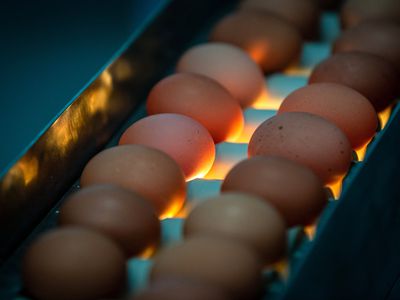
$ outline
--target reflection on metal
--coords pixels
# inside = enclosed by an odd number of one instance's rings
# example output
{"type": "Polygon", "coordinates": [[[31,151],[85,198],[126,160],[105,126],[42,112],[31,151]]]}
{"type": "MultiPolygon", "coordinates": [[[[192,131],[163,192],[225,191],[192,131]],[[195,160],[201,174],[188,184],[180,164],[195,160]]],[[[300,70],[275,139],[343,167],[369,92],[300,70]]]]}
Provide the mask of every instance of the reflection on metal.
{"type": "MultiPolygon", "coordinates": [[[[10,168],[0,181],[0,218],[1,222],[0,235],[0,241],[7,240],[11,245],[17,242],[19,237],[18,230],[25,230],[31,223],[32,216],[43,214],[60,195],[54,194],[59,188],[67,183],[71,184],[83,163],[80,159],[71,163],[68,159],[80,158],[82,156],[88,158],[98,146],[102,144],[110,133],[109,125],[111,118],[117,114],[125,114],[123,102],[112,96],[112,80],[109,71],[104,71],[60,116],[36,142],[25,155],[20,158],[15,165],[10,168]]],[[[0,260],[8,252],[5,247],[0,250],[0,260]]]]}
{"type": "Polygon", "coordinates": [[[8,172],[1,182],[1,190],[3,191],[11,189],[16,182],[18,182],[17,186],[18,185],[22,187],[26,187],[35,181],[38,175],[39,167],[39,162],[37,157],[25,156],[15,164],[8,172]]]}
{"type": "MultiPolygon", "coordinates": [[[[154,16],[153,21],[131,36],[135,41],[128,48],[124,45],[118,51],[126,51],[102,73],[61,115],[34,143],[32,147],[20,157],[18,161],[0,180],[0,263],[12,252],[68,190],[73,182],[77,179],[85,163],[107,143],[111,137],[146,96],[149,90],[172,66],[179,56],[189,45],[194,35],[202,30],[212,18],[225,12],[226,8],[235,5],[234,1],[204,1],[196,2],[179,0],[171,2],[154,16]],[[203,18],[204,14],[208,14],[210,18],[203,18]]],[[[99,71],[93,69],[93,74],[99,71]]]]}
{"type": "Polygon", "coordinates": [[[126,81],[133,77],[135,75],[133,67],[130,61],[124,58],[121,58],[115,62],[112,67],[113,69],[114,80],[120,82],[126,81]]]}

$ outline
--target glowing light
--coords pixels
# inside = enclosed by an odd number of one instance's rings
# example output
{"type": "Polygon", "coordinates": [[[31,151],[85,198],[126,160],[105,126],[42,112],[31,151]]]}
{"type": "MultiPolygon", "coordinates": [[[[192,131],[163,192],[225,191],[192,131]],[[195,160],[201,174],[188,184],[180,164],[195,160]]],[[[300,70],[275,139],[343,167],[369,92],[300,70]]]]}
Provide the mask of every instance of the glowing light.
{"type": "Polygon", "coordinates": [[[39,160],[35,157],[24,156],[9,170],[2,183],[2,189],[9,189],[13,183],[18,182],[22,182],[23,186],[27,186],[31,183],[37,178],[39,169],[39,160]]]}
{"type": "Polygon", "coordinates": [[[269,48],[267,44],[263,41],[254,41],[252,44],[247,47],[246,51],[253,60],[254,61],[259,65],[263,64],[262,63],[265,59],[268,53],[270,52],[268,48],[269,48]]]}
{"type": "Polygon", "coordinates": [[[237,139],[236,142],[239,143],[249,143],[250,140],[253,134],[259,125],[257,124],[246,123],[241,134],[237,139]]]}
{"type": "Polygon", "coordinates": [[[134,70],[132,66],[132,63],[126,59],[122,58],[119,58],[110,68],[112,71],[113,76],[115,80],[120,81],[125,81],[133,77],[135,74],[134,70]]]}
{"type": "Polygon", "coordinates": [[[278,110],[283,100],[282,98],[274,97],[269,93],[266,87],[261,91],[261,92],[251,107],[257,109],[263,109],[278,110]]]}
{"type": "Polygon", "coordinates": [[[153,256],[156,251],[157,247],[154,245],[150,246],[149,246],[138,255],[138,258],[143,259],[149,259],[153,256]]]}
{"type": "Polygon", "coordinates": [[[226,161],[216,161],[215,163],[209,172],[205,175],[204,179],[216,179],[223,180],[226,176],[228,173],[237,162],[235,161],[230,162],[226,161]]]}
{"type": "Polygon", "coordinates": [[[369,142],[365,144],[365,145],[358,149],[354,150],[355,151],[357,155],[358,161],[363,161],[365,157],[367,149],[369,142]]]}
{"type": "Polygon", "coordinates": [[[379,119],[381,124],[381,129],[383,129],[387,124],[389,120],[391,113],[392,109],[393,108],[389,107],[379,113],[378,114],[379,119]]]}
{"type": "Polygon", "coordinates": [[[94,115],[102,112],[106,112],[109,107],[110,101],[109,97],[112,90],[112,80],[108,71],[106,69],[99,77],[81,96],[81,105],[72,105],[66,109],[62,115],[55,121],[49,129],[49,136],[46,143],[49,148],[56,149],[60,155],[64,156],[69,150],[78,140],[82,130],[87,125],[87,114],[94,115]]]}
{"type": "Polygon", "coordinates": [[[308,77],[311,74],[312,70],[311,68],[307,68],[298,66],[292,66],[288,68],[282,72],[286,75],[293,76],[304,76],[308,77]]]}
{"type": "Polygon", "coordinates": [[[335,200],[339,199],[342,191],[343,179],[342,177],[340,180],[338,180],[335,182],[327,185],[332,192],[333,195],[335,200]]]}
{"type": "Polygon", "coordinates": [[[304,227],[304,232],[308,238],[309,240],[313,240],[315,236],[316,232],[316,225],[309,225],[304,227]]]}
{"type": "Polygon", "coordinates": [[[185,199],[184,196],[180,195],[175,197],[170,201],[168,209],[163,213],[159,216],[160,221],[161,220],[169,218],[174,218],[181,210],[185,203],[185,199]]]}
{"type": "Polygon", "coordinates": [[[279,274],[286,280],[288,279],[289,275],[289,264],[287,260],[285,259],[274,264],[274,267],[279,274]]]}
{"type": "Polygon", "coordinates": [[[241,135],[244,129],[245,124],[244,123],[244,119],[242,115],[239,117],[241,117],[240,119],[236,119],[236,120],[232,126],[232,129],[229,131],[231,132],[229,136],[227,137],[225,141],[228,142],[236,142],[241,135]]]}

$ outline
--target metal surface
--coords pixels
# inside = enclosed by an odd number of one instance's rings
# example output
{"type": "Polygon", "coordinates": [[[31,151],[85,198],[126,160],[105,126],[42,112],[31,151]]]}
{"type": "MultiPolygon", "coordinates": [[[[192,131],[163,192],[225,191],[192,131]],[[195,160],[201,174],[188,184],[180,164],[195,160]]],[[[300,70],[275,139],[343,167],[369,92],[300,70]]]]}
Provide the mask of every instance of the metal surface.
{"type": "Polygon", "coordinates": [[[333,299],[400,299],[399,279],[400,273],[400,191],[398,185],[400,178],[400,165],[399,161],[400,145],[399,133],[400,129],[400,106],[397,106],[386,129],[379,134],[368,153],[366,159],[352,176],[351,183],[344,192],[336,208],[313,244],[306,258],[293,276],[286,293],[285,300],[298,299],[333,299]]]}
{"type": "MultiPolygon", "coordinates": [[[[140,21],[131,33],[119,47],[112,57],[105,57],[101,68],[91,67],[92,77],[100,76],[87,88],[88,84],[75,88],[85,91],[73,100],[65,99],[66,108],[47,129],[41,132],[39,137],[29,149],[6,173],[0,181],[0,262],[5,259],[63,195],[78,177],[85,162],[107,142],[115,131],[132,112],[138,103],[144,99],[148,90],[167,70],[197,32],[229,5],[233,1],[219,1],[217,5],[212,1],[191,2],[179,0],[172,2],[162,10],[160,3],[166,4],[170,1],[153,1],[153,7],[141,15],[137,12],[131,17],[140,16],[140,21]],[[149,27],[149,23],[161,10],[162,12],[149,27]],[[119,59],[105,70],[114,57],[119,59]],[[135,40],[131,47],[126,48],[135,40]],[[208,19],[203,18],[207,13],[208,19]]],[[[126,1],[133,5],[123,5],[120,9],[130,9],[141,1],[126,1]]],[[[54,97],[64,97],[55,93],[54,97]]],[[[74,12],[79,16],[79,11],[74,12]]]]}

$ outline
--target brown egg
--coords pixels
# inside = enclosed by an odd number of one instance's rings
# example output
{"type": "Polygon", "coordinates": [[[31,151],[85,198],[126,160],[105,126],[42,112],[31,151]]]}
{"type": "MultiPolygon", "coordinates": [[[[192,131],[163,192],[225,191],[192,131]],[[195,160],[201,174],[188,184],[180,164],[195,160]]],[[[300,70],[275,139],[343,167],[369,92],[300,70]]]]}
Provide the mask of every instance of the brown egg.
{"type": "Polygon", "coordinates": [[[382,57],[392,64],[400,71],[400,25],[394,23],[381,21],[366,21],[344,32],[335,42],[333,48],[333,53],[355,51],[365,52],[378,55],[382,57]]]}
{"type": "Polygon", "coordinates": [[[150,92],[147,101],[147,111],[150,115],[164,113],[176,113],[185,115],[194,119],[203,125],[209,131],[213,138],[215,143],[227,140],[233,141],[240,135],[243,128],[244,119],[241,108],[237,102],[227,90],[217,82],[211,79],[201,75],[185,73],[170,75],[156,84],[150,92]]]}
{"type": "Polygon", "coordinates": [[[214,41],[229,43],[236,45],[245,50],[253,59],[257,63],[262,67],[263,71],[267,73],[281,70],[294,62],[300,55],[302,40],[300,35],[296,29],[284,21],[271,15],[260,13],[241,11],[227,16],[220,21],[212,31],[210,39],[214,41]]]}
{"type": "Polygon", "coordinates": [[[94,300],[118,295],[125,282],[126,271],[124,254],[120,248],[109,239],[94,231],[76,227],[70,227],[51,231],[41,236],[30,246],[25,255],[22,268],[25,289],[34,297],[43,300],[71,300],[94,300]]]}
{"type": "Polygon", "coordinates": [[[250,141],[248,151],[250,157],[261,155],[271,155],[286,158],[308,167],[316,173],[324,183],[332,183],[342,178],[346,173],[350,166],[352,155],[352,151],[351,146],[345,134],[334,124],[321,117],[307,113],[299,112],[289,112],[280,114],[267,120],[258,127],[254,133],[250,141]]]}
{"type": "Polygon", "coordinates": [[[311,170],[301,165],[286,159],[272,156],[256,156],[239,163],[229,172],[224,180],[221,188],[222,192],[240,192],[252,194],[261,197],[276,208],[285,220],[289,227],[297,225],[307,225],[312,224],[327,202],[327,197],[321,181],[311,170]]]}
{"type": "Polygon", "coordinates": [[[174,216],[181,208],[185,202],[186,192],[186,184],[184,176],[181,170],[174,160],[164,153],[158,150],[139,145],[126,145],[107,149],[99,153],[90,160],[83,171],[80,181],[82,187],[97,184],[113,184],[135,192],[151,202],[154,206],[159,216],[162,218],[174,216]]]}
{"type": "Polygon", "coordinates": [[[61,226],[70,225],[85,227],[98,231],[109,237],[119,244],[125,252],[128,257],[139,254],[150,248],[155,248],[158,244],[160,237],[160,222],[152,205],[146,200],[140,196],[130,191],[115,186],[107,185],[94,185],[82,189],[68,198],[61,208],[59,218],[59,223],[61,226]]]}
{"type": "Polygon", "coordinates": [[[318,5],[312,0],[247,0],[242,3],[240,8],[244,10],[250,10],[263,12],[272,14],[286,21],[298,29],[305,38],[314,38],[318,35],[319,25],[319,19],[320,13],[318,5]]]}
{"type": "Polygon", "coordinates": [[[276,262],[283,257],[285,253],[286,237],[286,223],[276,209],[257,196],[239,193],[227,193],[209,198],[195,207],[190,213],[184,223],[184,230],[185,236],[211,236],[231,239],[247,245],[255,250],[260,256],[265,264],[270,264],[276,262]]]}
{"type": "Polygon", "coordinates": [[[223,43],[208,43],[195,46],[186,51],[180,59],[177,65],[177,72],[187,72],[199,74],[206,76],[216,81],[226,88],[239,103],[241,107],[246,107],[252,104],[262,92],[265,85],[264,81],[264,77],[260,68],[243,50],[235,46],[223,43]]]}
{"type": "Polygon", "coordinates": [[[375,133],[378,126],[378,118],[375,110],[371,103],[361,94],[355,90],[343,85],[334,83],[315,83],[296,90],[284,99],[279,109],[278,113],[291,112],[306,112],[320,116],[335,124],[345,133],[353,149],[358,149],[362,147],[371,140],[375,133]]]}
{"type": "Polygon", "coordinates": [[[231,299],[220,289],[211,285],[205,284],[201,282],[190,280],[186,278],[168,277],[161,277],[152,282],[148,288],[142,291],[137,295],[132,298],[132,300],[207,300],[227,300],[231,299]]]}
{"type": "Polygon", "coordinates": [[[154,148],[163,151],[175,160],[182,169],[187,181],[202,176],[208,173],[212,166],[215,158],[215,145],[212,137],[205,127],[193,119],[183,115],[168,113],[164,113],[146,117],[132,124],[122,135],[119,142],[120,145],[129,144],[139,144],[154,148]]]}
{"type": "Polygon", "coordinates": [[[341,10],[341,22],[343,27],[348,28],[353,27],[366,20],[388,20],[393,21],[400,22],[400,1],[396,0],[382,0],[378,1],[374,0],[347,0],[344,4],[341,10]]]}
{"type": "Polygon", "coordinates": [[[378,112],[383,110],[391,104],[399,94],[400,90],[398,86],[400,82],[400,76],[394,67],[384,59],[378,56],[372,54],[360,52],[346,52],[342,53],[337,53],[320,63],[313,71],[309,79],[309,83],[330,82],[342,84],[347,86],[363,94],[372,104],[378,112]]]}
{"type": "Polygon", "coordinates": [[[204,236],[188,238],[185,242],[162,249],[155,258],[151,274],[152,281],[160,277],[169,276],[183,277],[191,280],[195,280],[221,288],[228,293],[231,299],[252,299],[259,292],[261,281],[261,264],[254,252],[247,247],[239,243],[226,239],[218,239],[204,236]]]}

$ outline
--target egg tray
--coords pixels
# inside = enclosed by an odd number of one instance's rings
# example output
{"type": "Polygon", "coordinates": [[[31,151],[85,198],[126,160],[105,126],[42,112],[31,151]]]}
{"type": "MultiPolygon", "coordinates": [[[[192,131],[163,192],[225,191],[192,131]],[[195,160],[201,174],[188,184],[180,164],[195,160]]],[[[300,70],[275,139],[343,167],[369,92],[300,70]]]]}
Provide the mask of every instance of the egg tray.
{"type": "MultiPolygon", "coordinates": [[[[400,175],[399,164],[400,144],[398,136],[400,132],[400,106],[396,105],[393,109],[389,122],[375,137],[368,147],[365,159],[361,162],[354,162],[343,183],[343,190],[339,200],[331,199],[321,215],[316,228],[315,236],[311,239],[301,227],[288,230],[288,252],[287,265],[264,271],[265,287],[265,299],[400,299],[400,293],[400,237],[400,192],[396,185],[400,175]]],[[[26,246],[39,234],[55,226],[57,221],[58,209],[62,199],[46,216],[22,245],[1,268],[0,279],[1,284],[0,299],[28,299],[24,293],[18,270],[20,260],[26,246]]],[[[301,58],[299,71],[310,69],[330,54],[330,42],[340,33],[337,16],[331,13],[325,13],[322,18],[322,42],[305,43],[301,58]]],[[[282,99],[292,91],[307,84],[307,76],[285,72],[271,75],[265,79],[272,97],[282,99]]],[[[152,259],[131,258],[128,262],[128,279],[127,286],[129,291],[140,289],[146,285],[151,267],[152,259]]],[[[200,202],[205,198],[219,193],[221,180],[205,179],[197,179],[188,183],[188,206],[200,202]]],[[[247,145],[238,143],[222,143],[217,145],[216,165],[232,165],[247,157],[247,145]]],[[[182,240],[183,217],[162,220],[162,246],[182,240]]],[[[249,108],[244,112],[246,127],[254,127],[275,114],[275,110],[249,108]]],[[[126,123],[107,145],[114,145],[123,130],[133,122],[145,116],[145,109],[143,103],[135,111],[126,123]]],[[[205,41],[208,30],[205,29],[190,42],[194,44],[205,41]]],[[[80,187],[75,183],[66,194],[64,198],[80,187]]]]}

